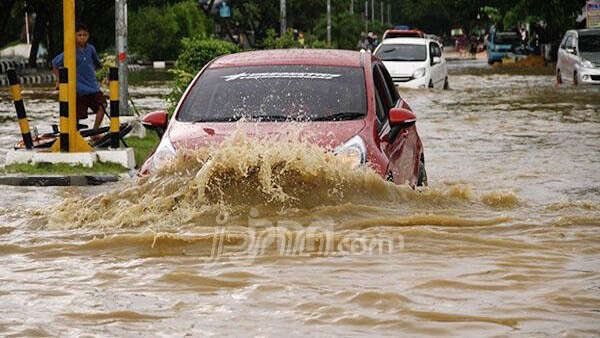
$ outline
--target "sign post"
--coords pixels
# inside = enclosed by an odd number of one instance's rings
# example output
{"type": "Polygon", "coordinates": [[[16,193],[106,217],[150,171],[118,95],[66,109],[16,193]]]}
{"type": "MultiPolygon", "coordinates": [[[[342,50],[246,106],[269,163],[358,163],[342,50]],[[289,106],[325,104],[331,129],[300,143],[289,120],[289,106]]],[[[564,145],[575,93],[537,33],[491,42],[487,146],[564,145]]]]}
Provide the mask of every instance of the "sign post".
{"type": "Polygon", "coordinates": [[[586,5],[587,23],[587,28],[600,28],[600,1],[596,0],[591,0],[593,1],[588,1],[586,5]]]}
{"type": "Polygon", "coordinates": [[[115,26],[117,53],[118,76],[119,82],[119,103],[120,105],[119,110],[121,115],[128,115],[128,54],[128,29],[127,6],[127,0],[115,0],[115,16],[116,26],[115,26]]]}

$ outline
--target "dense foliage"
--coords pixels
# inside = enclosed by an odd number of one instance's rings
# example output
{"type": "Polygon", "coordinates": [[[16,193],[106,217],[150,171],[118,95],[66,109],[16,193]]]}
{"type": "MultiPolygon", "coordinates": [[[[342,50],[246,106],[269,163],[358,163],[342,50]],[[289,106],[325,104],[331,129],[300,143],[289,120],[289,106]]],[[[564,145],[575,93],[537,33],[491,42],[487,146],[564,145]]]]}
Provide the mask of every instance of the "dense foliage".
{"type": "Polygon", "coordinates": [[[153,60],[176,60],[182,47],[182,39],[186,37],[192,37],[207,38],[210,31],[209,19],[205,15],[197,6],[195,1],[189,0],[178,4],[159,7],[148,6],[140,8],[129,15],[129,44],[131,52],[142,58],[153,60]]]}
{"type": "MultiPolygon", "coordinates": [[[[233,18],[222,19],[210,14],[212,9],[199,6],[198,0],[137,0],[128,2],[130,16],[129,33],[131,50],[146,58],[175,59],[181,46],[181,38],[199,36],[204,37],[219,36],[251,48],[261,48],[265,46],[290,46],[289,36],[281,36],[279,29],[279,1],[247,0],[227,0],[232,7],[233,18]],[[218,31],[212,33],[212,27],[216,27],[218,31]],[[274,39],[271,32],[277,35],[274,39]]],[[[387,6],[391,4],[391,23],[404,24],[440,35],[449,35],[450,29],[460,27],[469,32],[496,24],[501,30],[513,29],[516,24],[546,21],[548,38],[552,42],[560,38],[565,30],[575,26],[575,18],[585,4],[584,0],[375,0],[375,22],[369,21],[369,30],[379,33],[386,27],[380,22],[382,9],[385,18],[387,14],[387,6]]],[[[54,56],[62,50],[62,10],[61,1],[49,0],[2,0],[0,6],[0,46],[19,41],[25,12],[37,14],[34,41],[48,42],[49,56],[54,56]]],[[[326,36],[326,0],[287,0],[287,26],[305,34],[305,46],[322,46],[326,36]]],[[[77,0],[76,17],[89,26],[92,42],[100,52],[114,48],[114,1],[87,1],[77,0]]],[[[350,14],[350,0],[331,0],[332,10],[332,46],[354,49],[365,24],[364,17],[365,1],[354,0],[354,15],[350,14]]],[[[368,5],[370,18],[371,4],[369,0],[368,5]]]]}
{"type": "Polygon", "coordinates": [[[171,71],[175,73],[175,80],[170,93],[167,98],[169,105],[169,112],[173,111],[187,87],[195,75],[210,61],[219,56],[239,52],[239,47],[232,43],[225,41],[213,39],[189,38],[182,39],[182,50],[177,60],[175,68],[171,71]]]}

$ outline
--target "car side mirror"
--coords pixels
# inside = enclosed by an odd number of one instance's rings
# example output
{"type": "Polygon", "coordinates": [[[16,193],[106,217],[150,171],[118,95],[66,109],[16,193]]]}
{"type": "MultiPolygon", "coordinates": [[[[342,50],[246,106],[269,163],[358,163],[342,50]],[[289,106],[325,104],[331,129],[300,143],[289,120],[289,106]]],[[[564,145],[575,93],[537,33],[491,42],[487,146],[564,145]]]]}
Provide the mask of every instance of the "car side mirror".
{"type": "Polygon", "coordinates": [[[435,56],[434,58],[433,56],[432,63],[433,64],[437,64],[441,63],[441,57],[437,56],[435,56]]]}
{"type": "Polygon", "coordinates": [[[415,123],[416,121],[416,115],[411,111],[407,109],[403,108],[392,108],[389,112],[389,122],[391,127],[400,126],[408,124],[415,123]]]}
{"type": "Polygon", "coordinates": [[[159,137],[163,138],[162,137],[168,125],[168,116],[167,112],[163,111],[156,111],[149,113],[142,118],[142,124],[145,128],[156,131],[159,137]]]}

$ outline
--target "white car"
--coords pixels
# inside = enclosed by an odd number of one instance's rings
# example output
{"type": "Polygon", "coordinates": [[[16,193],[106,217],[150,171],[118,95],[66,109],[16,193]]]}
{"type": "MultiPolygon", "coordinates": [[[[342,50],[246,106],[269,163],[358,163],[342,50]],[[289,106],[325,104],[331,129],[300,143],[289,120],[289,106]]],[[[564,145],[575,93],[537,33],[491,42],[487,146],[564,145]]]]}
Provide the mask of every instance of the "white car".
{"type": "Polygon", "coordinates": [[[584,29],[582,30],[573,30],[567,31],[562,41],[558,51],[558,59],[556,69],[556,76],[558,84],[569,82],[576,86],[580,84],[593,84],[600,85],[600,29],[584,29]]]}
{"type": "Polygon", "coordinates": [[[378,47],[375,51],[375,55],[382,60],[391,76],[394,83],[399,87],[420,88],[440,88],[449,89],[447,65],[442,53],[442,49],[436,41],[424,38],[404,38],[397,38],[385,39],[378,47]]]}

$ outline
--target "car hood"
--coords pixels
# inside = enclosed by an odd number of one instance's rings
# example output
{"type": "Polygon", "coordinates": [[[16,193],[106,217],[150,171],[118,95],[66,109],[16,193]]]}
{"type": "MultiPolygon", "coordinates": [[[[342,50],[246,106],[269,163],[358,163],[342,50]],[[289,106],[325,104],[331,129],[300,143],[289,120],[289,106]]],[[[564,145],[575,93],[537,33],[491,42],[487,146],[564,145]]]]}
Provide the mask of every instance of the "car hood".
{"type": "Polygon", "coordinates": [[[403,76],[412,76],[417,69],[422,67],[426,67],[426,61],[411,62],[407,61],[383,61],[385,66],[392,77],[403,76]]]}
{"type": "Polygon", "coordinates": [[[168,136],[177,149],[196,149],[222,143],[226,138],[235,133],[238,129],[244,132],[247,136],[262,139],[270,138],[275,139],[298,135],[302,139],[315,143],[322,147],[330,149],[335,148],[361,132],[366,124],[366,119],[361,120],[287,123],[288,122],[242,122],[220,123],[191,123],[174,121],[168,132],[168,136]]]}

